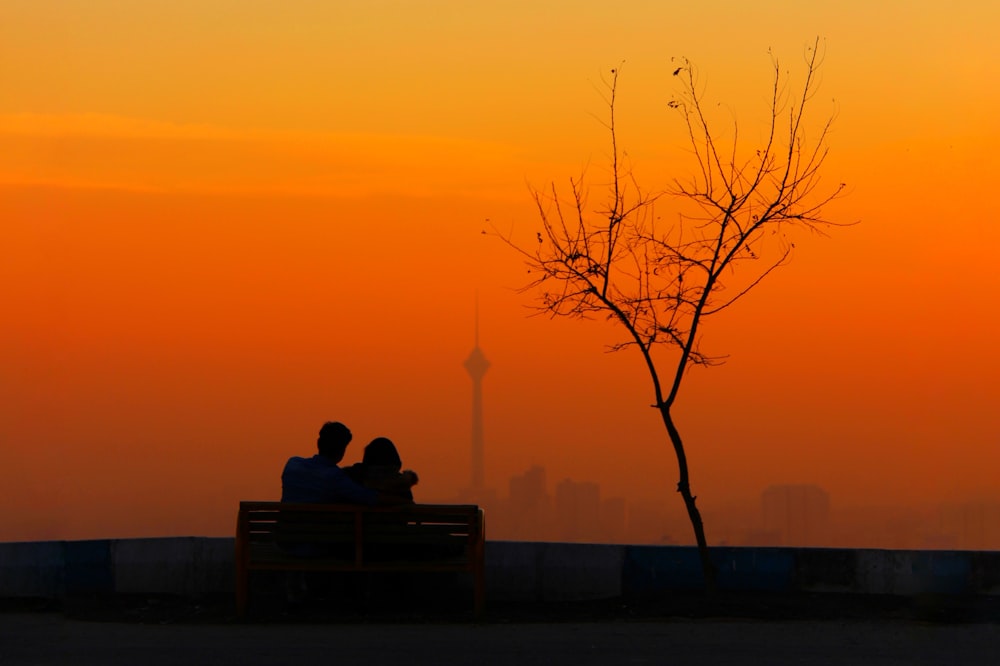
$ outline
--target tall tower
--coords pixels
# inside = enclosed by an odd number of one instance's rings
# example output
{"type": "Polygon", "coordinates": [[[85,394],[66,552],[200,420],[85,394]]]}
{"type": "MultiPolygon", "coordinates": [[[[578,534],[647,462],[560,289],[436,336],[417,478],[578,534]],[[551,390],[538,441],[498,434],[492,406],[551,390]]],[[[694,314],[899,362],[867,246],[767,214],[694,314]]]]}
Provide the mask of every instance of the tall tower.
{"type": "Polygon", "coordinates": [[[471,467],[471,488],[473,492],[482,493],[484,486],[484,452],[483,429],[482,390],[482,381],[490,365],[479,346],[479,335],[478,296],[475,305],[475,330],[474,347],[470,354],[464,362],[464,366],[472,380],[473,385],[472,420],[472,431],[471,442],[472,446],[471,467]]]}

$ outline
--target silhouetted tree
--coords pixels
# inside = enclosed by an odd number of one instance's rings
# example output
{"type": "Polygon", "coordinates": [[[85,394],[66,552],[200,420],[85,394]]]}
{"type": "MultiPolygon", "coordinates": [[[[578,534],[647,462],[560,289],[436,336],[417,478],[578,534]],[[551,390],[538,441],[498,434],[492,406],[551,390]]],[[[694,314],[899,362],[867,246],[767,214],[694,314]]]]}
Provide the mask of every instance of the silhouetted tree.
{"type": "Polygon", "coordinates": [[[672,413],[686,372],[693,366],[712,366],[723,358],[705,353],[699,345],[701,330],[707,319],[732,305],[788,260],[795,243],[786,233],[796,226],[819,232],[833,223],[823,218],[820,210],[843,190],[843,183],[824,192],[818,189],[832,115],[819,125],[812,137],[807,136],[806,112],[816,92],[819,63],[818,42],[806,49],[804,82],[794,95],[786,90],[788,77],[773,57],[773,86],[770,92],[770,122],[760,141],[749,148],[741,142],[736,121],[732,125],[732,136],[723,140],[709,121],[693,65],[683,58],[673,73],[680,85],[668,107],[681,115],[694,163],[690,178],[676,178],[661,192],[646,194],[625,164],[614,122],[619,72],[612,69],[606,85],[611,145],[609,197],[605,207],[589,210],[584,179],[571,179],[567,192],[555,187],[534,193],[542,227],[529,243],[517,242],[510,234],[496,233],[526,259],[532,279],[524,290],[540,293],[539,309],[552,315],[585,319],[604,315],[620,324],[626,335],[613,349],[636,348],[652,381],[654,400],[677,458],[679,478],[676,490],[681,494],[696,538],[708,591],[714,590],[716,576],[709,557],[703,524],[692,490],[684,443],[672,413]],[[676,218],[666,223],[656,216],[656,203],[676,201],[676,218]]]}

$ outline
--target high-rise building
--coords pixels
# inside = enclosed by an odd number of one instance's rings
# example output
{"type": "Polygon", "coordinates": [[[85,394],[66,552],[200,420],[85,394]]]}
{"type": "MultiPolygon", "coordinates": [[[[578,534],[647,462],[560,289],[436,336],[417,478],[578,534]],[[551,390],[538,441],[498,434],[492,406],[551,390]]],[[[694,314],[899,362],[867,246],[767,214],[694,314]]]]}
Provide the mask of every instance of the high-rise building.
{"type": "Polygon", "coordinates": [[[556,519],[561,539],[565,541],[599,542],[600,524],[600,490],[598,484],[591,482],[577,482],[567,478],[557,485],[555,499],[556,519]]]}
{"type": "Polygon", "coordinates": [[[509,481],[509,497],[515,510],[526,513],[540,509],[548,502],[546,475],[545,468],[535,465],[521,475],[512,476],[509,481]]]}
{"type": "Polygon", "coordinates": [[[475,310],[474,348],[463,364],[472,381],[473,388],[472,395],[471,469],[471,480],[470,489],[474,495],[483,493],[484,487],[484,454],[482,381],[490,365],[479,345],[479,323],[478,302],[477,298],[475,310]]]}
{"type": "Polygon", "coordinates": [[[509,538],[532,540],[551,539],[551,513],[550,500],[547,490],[546,473],[544,468],[536,465],[520,475],[512,476],[509,481],[509,499],[507,503],[509,538]]]}

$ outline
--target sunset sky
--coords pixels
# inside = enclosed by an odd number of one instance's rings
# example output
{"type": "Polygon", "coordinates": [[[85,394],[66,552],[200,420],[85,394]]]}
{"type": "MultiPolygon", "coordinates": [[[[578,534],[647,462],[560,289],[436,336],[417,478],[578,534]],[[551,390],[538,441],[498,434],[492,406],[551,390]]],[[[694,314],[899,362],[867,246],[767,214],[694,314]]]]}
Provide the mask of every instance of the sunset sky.
{"type": "Polygon", "coordinates": [[[417,499],[448,500],[468,483],[471,390],[462,362],[472,348],[478,294],[481,347],[492,364],[484,382],[487,484],[505,496],[508,478],[540,463],[553,483],[565,477],[599,482],[604,496],[663,499],[680,511],[675,467],[643,367],[633,352],[605,353],[621,336],[610,324],[529,317],[532,295],[518,292],[528,277],[519,258],[484,228],[532,236],[539,226],[529,189],[588,173],[598,202],[609,150],[600,86],[611,68],[620,67],[618,135],[646,189],[659,190],[693,169],[680,117],[665,106],[676,89],[671,58],[688,57],[697,67],[705,101],[740,121],[741,136],[759,135],[765,122],[773,54],[794,85],[802,78],[804,49],[819,37],[824,55],[813,120],[835,116],[824,183],[847,183],[846,194],[825,210],[830,220],[860,224],[800,239],[792,262],[705,330],[705,348],[730,356],[724,366],[689,374],[676,412],[689,448],[694,492],[703,506],[757,498],[773,482],[817,483],[836,506],[1000,499],[1000,382],[997,176],[1000,172],[999,3],[847,0],[832,2],[709,0],[695,3],[517,0],[495,3],[463,1],[0,0],[0,499],[5,507],[0,540],[231,534],[239,499],[277,499],[281,466],[290,455],[312,455],[319,425],[342,419],[355,432],[349,463],[373,436],[389,436],[421,478],[417,499]]]}

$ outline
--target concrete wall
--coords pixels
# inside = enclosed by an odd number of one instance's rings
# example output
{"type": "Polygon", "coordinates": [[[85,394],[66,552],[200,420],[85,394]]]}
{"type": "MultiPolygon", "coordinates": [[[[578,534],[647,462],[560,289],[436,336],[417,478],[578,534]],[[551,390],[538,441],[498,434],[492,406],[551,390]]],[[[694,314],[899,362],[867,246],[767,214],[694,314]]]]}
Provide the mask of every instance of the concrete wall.
{"type": "Polygon", "coordinates": [[[200,597],[232,592],[234,585],[234,538],[174,538],[0,543],[0,597],[35,597],[48,598],[92,594],[164,594],[200,597]]]}
{"type": "MultiPolygon", "coordinates": [[[[0,597],[57,597],[90,594],[164,594],[200,598],[232,593],[234,576],[234,543],[232,538],[175,538],[12,543],[0,543],[0,597]]],[[[954,551],[896,551],[874,550],[716,547],[711,550],[721,589],[748,591],[828,592],[899,595],[937,594],[1000,595],[1000,552],[954,551]]],[[[703,580],[696,548],[680,546],[639,546],[495,541],[487,543],[486,556],[487,598],[514,601],[573,601],[608,598],[642,598],[701,588],[703,580]]]]}

